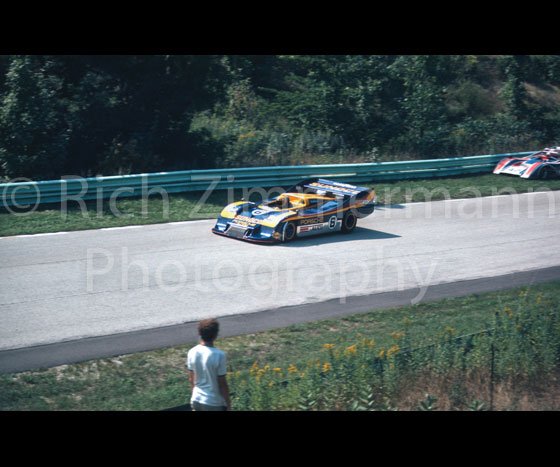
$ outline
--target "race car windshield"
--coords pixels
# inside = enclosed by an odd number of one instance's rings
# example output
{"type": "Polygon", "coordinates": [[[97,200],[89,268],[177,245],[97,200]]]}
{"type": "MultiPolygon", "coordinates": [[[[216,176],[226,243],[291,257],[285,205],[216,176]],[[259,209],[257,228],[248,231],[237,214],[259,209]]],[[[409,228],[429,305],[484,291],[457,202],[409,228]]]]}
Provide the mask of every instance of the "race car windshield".
{"type": "Polygon", "coordinates": [[[298,198],[292,198],[287,195],[283,194],[278,197],[277,199],[267,203],[266,204],[268,207],[286,209],[297,208],[301,207],[305,205],[305,201],[298,198]]]}

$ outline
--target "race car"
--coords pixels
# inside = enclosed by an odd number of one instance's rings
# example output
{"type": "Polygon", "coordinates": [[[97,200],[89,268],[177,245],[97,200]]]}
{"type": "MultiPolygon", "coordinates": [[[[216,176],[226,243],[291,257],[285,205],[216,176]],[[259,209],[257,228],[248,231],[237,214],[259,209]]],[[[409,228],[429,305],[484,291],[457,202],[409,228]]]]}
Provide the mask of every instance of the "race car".
{"type": "Polygon", "coordinates": [[[525,157],[516,157],[504,158],[498,163],[493,172],[495,174],[506,174],[519,176],[528,179],[542,179],[555,178],[560,176],[560,145],[552,148],[548,148],[525,157]]]}
{"type": "Polygon", "coordinates": [[[317,178],[310,178],[295,185],[279,196],[257,203],[244,200],[227,205],[222,211],[211,231],[216,234],[254,242],[267,243],[289,242],[297,237],[305,237],[318,234],[335,232],[350,233],[355,229],[358,219],[373,214],[375,190],[368,188],[317,178]]]}

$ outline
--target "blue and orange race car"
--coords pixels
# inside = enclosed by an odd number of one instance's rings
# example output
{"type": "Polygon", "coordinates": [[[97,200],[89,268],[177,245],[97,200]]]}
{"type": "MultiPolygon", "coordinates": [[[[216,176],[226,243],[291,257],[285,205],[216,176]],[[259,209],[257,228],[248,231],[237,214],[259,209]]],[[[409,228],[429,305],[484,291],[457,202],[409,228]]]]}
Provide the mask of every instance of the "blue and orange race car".
{"type": "Polygon", "coordinates": [[[515,175],[521,178],[532,179],[543,179],[556,178],[560,176],[560,147],[548,148],[525,157],[512,157],[501,159],[493,171],[494,174],[502,174],[515,175]]]}
{"type": "Polygon", "coordinates": [[[223,209],[212,231],[216,234],[249,241],[265,243],[288,242],[297,237],[304,237],[318,234],[335,232],[350,233],[355,229],[358,219],[370,215],[374,210],[375,189],[356,186],[318,178],[303,180],[278,196],[259,203],[241,201],[230,204],[223,209]]]}

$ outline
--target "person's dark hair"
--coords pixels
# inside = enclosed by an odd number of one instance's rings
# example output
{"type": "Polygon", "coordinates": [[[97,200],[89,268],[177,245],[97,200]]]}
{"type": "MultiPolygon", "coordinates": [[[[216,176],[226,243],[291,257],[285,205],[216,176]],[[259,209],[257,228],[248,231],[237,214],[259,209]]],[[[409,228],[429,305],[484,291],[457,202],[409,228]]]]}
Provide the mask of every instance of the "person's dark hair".
{"type": "Polygon", "coordinates": [[[211,342],[215,340],[218,334],[219,330],[219,324],[217,320],[212,318],[213,319],[204,319],[198,323],[198,332],[201,338],[206,342],[211,342]]]}

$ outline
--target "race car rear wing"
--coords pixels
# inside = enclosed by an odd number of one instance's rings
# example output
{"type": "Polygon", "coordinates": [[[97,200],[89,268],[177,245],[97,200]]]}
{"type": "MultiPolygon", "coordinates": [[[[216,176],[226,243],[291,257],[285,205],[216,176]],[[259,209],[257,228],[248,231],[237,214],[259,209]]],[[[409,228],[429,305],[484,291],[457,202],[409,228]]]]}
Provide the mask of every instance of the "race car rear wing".
{"type": "Polygon", "coordinates": [[[300,193],[306,193],[322,195],[333,195],[333,197],[344,197],[344,198],[357,196],[362,193],[371,191],[371,189],[338,182],[319,178],[313,178],[302,181],[290,188],[287,192],[300,193]]]}

